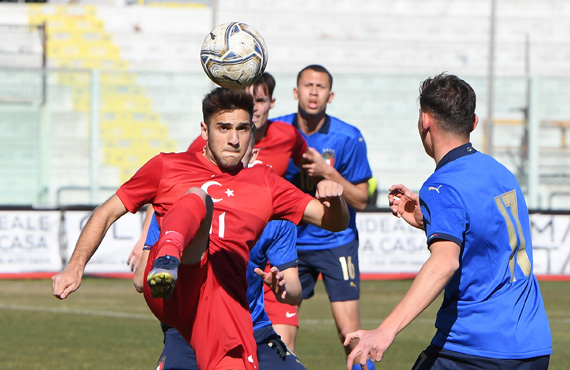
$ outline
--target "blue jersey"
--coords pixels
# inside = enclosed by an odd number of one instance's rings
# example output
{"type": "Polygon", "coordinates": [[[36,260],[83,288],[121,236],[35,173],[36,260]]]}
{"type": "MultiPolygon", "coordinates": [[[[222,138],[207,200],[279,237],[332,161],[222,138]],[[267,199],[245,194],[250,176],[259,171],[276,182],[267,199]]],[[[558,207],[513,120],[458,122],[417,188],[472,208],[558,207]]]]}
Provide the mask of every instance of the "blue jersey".
{"type": "MultiPolygon", "coordinates": [[[[366,144],[361,133],[357,128],[334,117],[327,115],[324,123],[318,132],[308,135],[299,130],[309,146],[317,150],[329,165],[333,166],[346,180],[354,184],[366,182],[373,176],[368,162],[366,144]]],[[[334,233],[313,225],[304,225],[298,226],[297,248],[301,250],[312,250],[327,249],[345,245],[357,238],[357,233],[355,217],[356,213],[354,209],[349,206],[350,222],[346,230],[334,233]]],[[[314,195],[317,184],[309,177],[304,174],[290,161],[285,178],[305,192],[314,195]]],[[[276,118],[275,120],[286,122],[298,128],[296,113],[276,118]]]]}
{"type": "MultiPolygon", "coordinates": [[[[272,324],[267,315],[264,309],[263,288],[263,280],[254,272],[254,268],[258,267],[264,271],[269,258],[272,265],[278,267],[280,271],[297,266],[297,253],[295,243],[297,230],[295,224],[284,220],[273,220],[267,224],[261,236],[255,245],[250,251],[248,266],[246,274],[248,283],[247,296],[253,323],[254,330],[259,329],[272,324]]],[[[156,218],[153,216],[146,240],[145,245],[150,246],[154,245],[158,239],[160,231],[156,218]]],[[[256,337],[256,341],[260,341],[263,339],[256,337]]]]}
{"type": "Polygon", "coordinates": [[[501,359],[522,359],[552,354],[552,347],[550,329],[538,283],[532,271],[533,253],[528,212],[524,197],[515,177],[511,172],[490,156],[478,152],[469,144],[465,144],[449,152],[439,163],[434,173],[423,185],[419,194],[428,244],[441,240],[453,241],[461,247],[460,266],[445,288],[444,299],[436,320],[437,332],[431,343],[449,350],[471,355],[501,359]]]}
{"type": "Polygon", "coordinates": [[[153,213],[149,227],[147,233],[147,237],[146,237],[144,249],[149,249],[158,241],[160,234],[160,228],[158,224],[157,219],[154,213],[153,213]]]}

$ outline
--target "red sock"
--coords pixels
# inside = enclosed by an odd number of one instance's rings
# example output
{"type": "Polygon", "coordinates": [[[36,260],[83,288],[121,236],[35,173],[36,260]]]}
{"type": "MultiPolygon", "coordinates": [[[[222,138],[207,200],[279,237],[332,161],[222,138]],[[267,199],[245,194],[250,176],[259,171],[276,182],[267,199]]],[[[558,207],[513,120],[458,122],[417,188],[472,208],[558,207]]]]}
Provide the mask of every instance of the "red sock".
{"type": "Polygon", "coordinates": [[[176,257],[180,260],[185,247],[191,243],[195,236],[206,214],[206,209],[205,204],[200,196],[194,193],[190,193],[185,195],[177,201],[174,204],[164,217],[162,223],[160,236],[156,246],[158,250],[156,258],[167,255],[176,257]]]}

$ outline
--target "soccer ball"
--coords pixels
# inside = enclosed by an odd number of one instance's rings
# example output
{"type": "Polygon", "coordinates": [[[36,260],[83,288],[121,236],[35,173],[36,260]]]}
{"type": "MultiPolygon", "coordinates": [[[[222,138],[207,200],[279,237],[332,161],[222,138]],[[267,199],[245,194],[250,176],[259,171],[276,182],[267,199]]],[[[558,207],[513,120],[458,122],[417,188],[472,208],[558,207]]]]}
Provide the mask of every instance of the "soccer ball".
{"type": "Polygon", "coordinates": [[[223,87],[233,89],[244,88],[250,85],[263,74],[267,63],[268,56],[265,42],[259,33],[249,25],[237,22],[231,22],[218,25],[205,38],[202,45],[200,55],[202,67],[210,79],[215,83],[223,87]]]}

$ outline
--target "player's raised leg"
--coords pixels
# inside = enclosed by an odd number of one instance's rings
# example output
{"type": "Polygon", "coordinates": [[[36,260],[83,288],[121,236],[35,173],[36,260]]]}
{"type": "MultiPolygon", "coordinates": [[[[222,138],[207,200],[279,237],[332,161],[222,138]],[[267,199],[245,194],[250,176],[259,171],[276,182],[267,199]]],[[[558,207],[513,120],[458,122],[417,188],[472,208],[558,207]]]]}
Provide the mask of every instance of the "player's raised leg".
{"type": "Polygon", "coordinates": [[[152,263],[152,268],[146,277],[153,298],[170,298],[178,277],[178,269],[181,262],[185,264],[192,264],[200,261],[208,246],[208,232],[212,213],[211,198],[202,190],[198,188],[192,188],[170,209],[163,219],[160,237],[155,248],[157,248],[156,258],[146,263],[152,263]]]}

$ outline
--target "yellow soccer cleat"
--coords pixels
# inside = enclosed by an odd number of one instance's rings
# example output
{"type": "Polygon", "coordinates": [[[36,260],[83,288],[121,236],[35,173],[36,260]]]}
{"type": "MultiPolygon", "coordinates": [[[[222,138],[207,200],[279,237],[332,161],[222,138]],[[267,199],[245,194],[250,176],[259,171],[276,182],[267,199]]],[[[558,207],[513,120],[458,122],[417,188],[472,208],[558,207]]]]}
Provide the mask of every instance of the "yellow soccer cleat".
{"type": "Polygon", "coordinates": [[[177,279],[178,268],[181,262],[175,257],[166,255],[158,258],[154,261],[152,269],[147,276],[147,282],[151,291],[152,298],[158,298],[169,299],[174,289],[177,279]]]}

